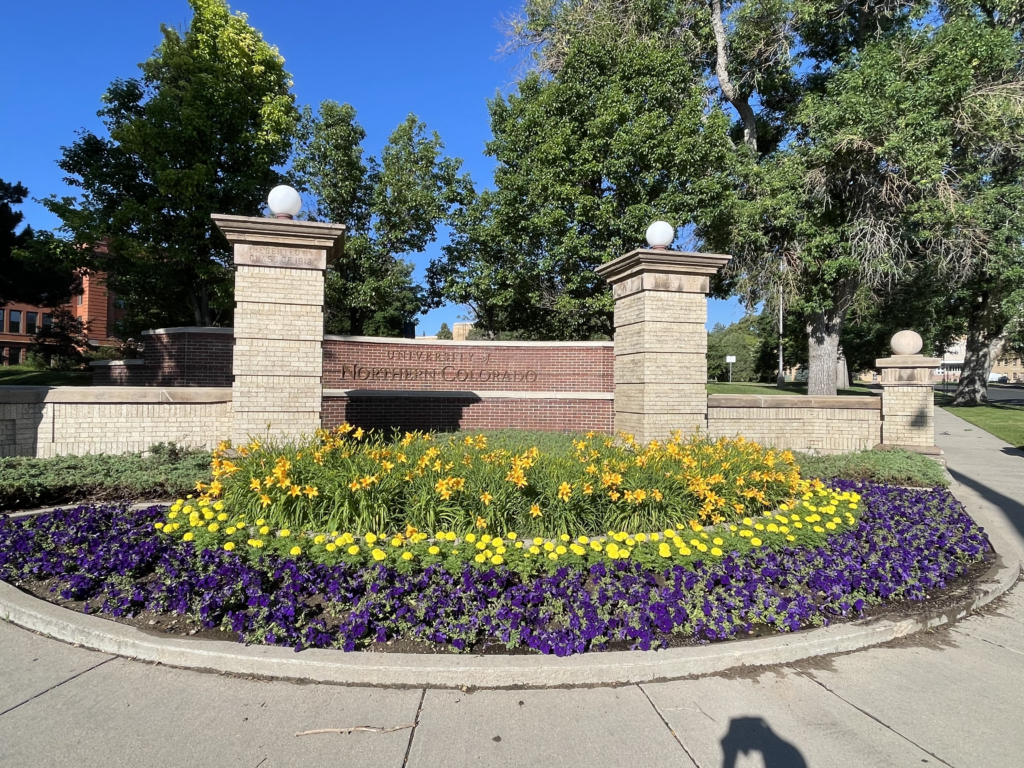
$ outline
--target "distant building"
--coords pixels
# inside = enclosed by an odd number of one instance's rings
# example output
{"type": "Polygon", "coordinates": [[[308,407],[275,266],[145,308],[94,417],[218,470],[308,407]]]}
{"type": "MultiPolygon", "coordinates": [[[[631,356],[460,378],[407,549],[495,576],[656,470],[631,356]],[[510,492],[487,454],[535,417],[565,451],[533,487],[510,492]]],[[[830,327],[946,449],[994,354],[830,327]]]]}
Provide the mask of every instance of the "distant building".
{"type": "Polygon", "coordinates": [[[474,326],[474,323],[468,322],[458,322],[453,324],[452,333],[454,341],[465,341],[468,339],[468,335],[474,326]]]}
{"type": "MultiPolygon", "coordinates": [[[[944,353],[940,366],[936,372],[936,379],[946,381],[957,382],[962,374],[966,351],[966,339],[959,339],[944,353]]],[[[992,366],[992,377],[1006,377],[1007,382],[1012,383],[1024,382],[1024,360],[1019,356],[1012,354],[1005,354],[992,366]]]]}
{"type": "MultiPolygon", "coordinates": [[[[71,298],[69,309],[86,324],[86,337],[92,346],[107,346],[117,344],[118,340],[114,335],[114,324],[126,314],[114,294],[106,287],[104,273],[87,274],[82,277],[82,291],[71,298]]],[[[38,329],[51,323],[54,308],[12,302],[0,307],[0,364],[5,365],[24,363],[29,348],[38,329]]]]}

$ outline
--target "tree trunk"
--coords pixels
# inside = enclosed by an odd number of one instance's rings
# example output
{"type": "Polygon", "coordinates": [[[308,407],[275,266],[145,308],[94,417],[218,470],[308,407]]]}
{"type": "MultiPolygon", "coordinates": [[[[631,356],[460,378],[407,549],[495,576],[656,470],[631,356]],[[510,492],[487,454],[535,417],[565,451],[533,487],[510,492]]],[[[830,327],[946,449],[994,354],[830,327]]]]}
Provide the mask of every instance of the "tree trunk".
{"type": "Polygon", "coordinates": [[[724,96],[738,112],[744,127],[744,143],[756,153],[757,149],[757,133],[756,116],[749,103],[749,99],[738,91],[732,83],[728,71],[727,35],[724,24],[721,0],[712,0],[711,4],[712,20],[712,25],[716,43],[716,60],[715,73],[724,96]]]}
{"type": "Polygon", "coordinates": [[[993,328],[994,313],[990,295],[984,291],[979,302],[972,308],[968,321],[968,334],[966,339],[964,364],[953,405],[977,406],[988,402],[987,391],[988,379],[993,366],[1001,355],[1005,344],[1005,339],[1002,335],[1003,327],[993,328]]]}
{"type": "Polygon", "coordinates": [[[835,308],[814,313],[807,327],[809,338],[809,357],[808,395],[821,396],[833,396],[837,394],[837,367],[840,333],[842,326],[844,312],[839,312],[835,308]]]}

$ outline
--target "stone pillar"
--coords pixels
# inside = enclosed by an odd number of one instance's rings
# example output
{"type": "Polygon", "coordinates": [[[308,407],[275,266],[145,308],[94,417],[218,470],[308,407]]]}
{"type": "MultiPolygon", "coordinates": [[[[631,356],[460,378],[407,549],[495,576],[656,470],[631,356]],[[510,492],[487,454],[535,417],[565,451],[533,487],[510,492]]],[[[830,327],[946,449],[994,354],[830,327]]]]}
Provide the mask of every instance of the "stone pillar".
{"type": "Polygon", "coordinates": [[[689,434],[696,428],[707,429],[707,332],[705,327],[710,279],[732,258],[725,255],[692,253],[651,248],[635,250],[597,268],[597,272],[611,284],[614,298],[615,352],[615,430],[634,435],[639,442],[668,438],[675,429],[689,434]]]}
{"type": "Polygon", "coordinates": [[[876,360],[876,365],[882,372],[882,447],[899,447],[920,453],[938,456],[943,452],[935,446],[934,415],[933,373],[941,361],[937,358],[929,358],[919,354],[922,347],[922,339],[916,332],[905,330],[897,333],[892,339],[893,356],[876,360]]]}
{"type": "Polygon", "coordinates": [[[213,215],[214,221],[233,246],[236,269],[233,366],[233,400],[234,426],[232,440],[236,442],[255,436],[293,439],[312,434],[321,425],[324,273],[339,249],[345,226],[285,219],[213,215]]]}

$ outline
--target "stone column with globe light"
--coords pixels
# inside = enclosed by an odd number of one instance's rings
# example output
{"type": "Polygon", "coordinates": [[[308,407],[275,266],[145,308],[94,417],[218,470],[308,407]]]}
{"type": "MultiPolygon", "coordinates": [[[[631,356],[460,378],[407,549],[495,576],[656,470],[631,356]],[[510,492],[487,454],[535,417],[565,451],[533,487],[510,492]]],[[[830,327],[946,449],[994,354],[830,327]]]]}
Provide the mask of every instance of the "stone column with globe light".
{"type": "Polygon", "coordinates": [[[916,452],[936,456],[942,455],[942,451],[935,446],[934,421],[934,373],[941,364],[941,359],[926,357],[920,354],[923,344],[921,336],[912,330],[902,330],[895,334],[891,341],[893,356],[876,360],[876,365],[882,372],[882,447],[899,447],[916,452]]]}
{"type": "Polygon", "coordinates": [[[675,238],[675,229],[665,221],[651,223],[646,234],[649,247],[636,249],[597,268],[597,272],[612,285],[614,303],[615,347],[615,430],[631,434],[640,442],[668,438],[676,429],[690,434],[696,428],[707,429],[707,330],[707,299],[711,277],[730,261],[730,256],[669,250],[675,238]]]}
{"type": "Polygon", "coordinates": [[[213,220],[234,248],[235,290],[233,377],[234,442],[268,436],[292,439],[311,434],[320,426],[322,403],[322,367],[324,272],[341,249],[344,225],[295,220],[301,208],[301,197],[292,187],[276,186],[267,198],[272,218],[249,217],[213,214],[213,220]]]}

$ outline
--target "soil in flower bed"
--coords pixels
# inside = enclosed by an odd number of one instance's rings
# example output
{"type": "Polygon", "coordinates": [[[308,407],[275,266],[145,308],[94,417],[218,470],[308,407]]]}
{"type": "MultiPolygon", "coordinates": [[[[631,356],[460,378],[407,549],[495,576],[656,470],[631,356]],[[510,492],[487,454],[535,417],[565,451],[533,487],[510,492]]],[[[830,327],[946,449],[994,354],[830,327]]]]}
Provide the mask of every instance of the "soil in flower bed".
{"type": "Polygon", "coordinates": [[[0,520],[0,578],[45,599],[136,626],[145,631],[256,643],[383,652],[553,653],[561,656],[587,651],[669,647],[754,636],[882,615],[895,618],[946,606],[966,595],[992,555],[984,533],[945,489],[922,490],[844,483],[862,494],[867,507],[858,527],[834,535],[819,547],[768,549],[651,571],[629,560],[598,564],[585,571],[566,569],[526,579],[501,567],[467,565],[461,573],[449,573],[439,566],[404,575],[386,566],[329,566],[265,555],[253,559],[236,552],[202,550],[157,534],[152,527],[165,507],[132,511],[109,506],[85,506],[30,518],[0,520]]]}

